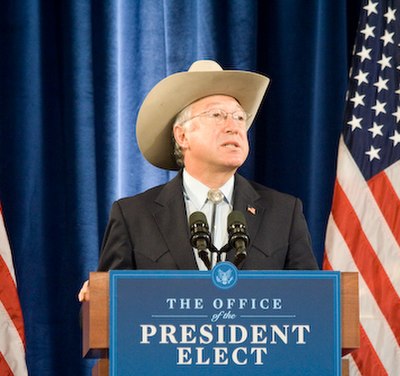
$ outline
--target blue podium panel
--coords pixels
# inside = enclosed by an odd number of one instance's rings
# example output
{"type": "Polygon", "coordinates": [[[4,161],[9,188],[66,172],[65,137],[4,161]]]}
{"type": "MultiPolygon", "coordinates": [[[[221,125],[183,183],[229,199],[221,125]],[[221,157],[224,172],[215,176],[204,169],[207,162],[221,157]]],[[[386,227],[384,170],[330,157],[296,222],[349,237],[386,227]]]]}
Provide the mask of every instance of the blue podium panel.
{"type": "Polygon", "coordinates": [[[276,376],[295,375],[319,376],[324,375],[341,375],[340,300],[340,273],[323,271],[238,271],[231,263],[219,263],[212,271],[110,271],[110,375],[115,376],[139,375],[143,376],[172,375],[272,375],[276,376]]]}

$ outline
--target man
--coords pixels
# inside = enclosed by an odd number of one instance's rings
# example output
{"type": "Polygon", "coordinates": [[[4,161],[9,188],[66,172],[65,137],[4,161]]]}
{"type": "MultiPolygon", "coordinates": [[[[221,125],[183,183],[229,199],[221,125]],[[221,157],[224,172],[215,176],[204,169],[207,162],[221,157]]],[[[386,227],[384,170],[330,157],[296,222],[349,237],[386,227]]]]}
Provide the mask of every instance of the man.
{"type": "MultiPolygon", "coordinates": [[[[283,269],[318,269],[311,247],[311,243],[300,200],[249,181],[235,173],[246,159],[249,151],[247,132],[258,110],[270,80],[263,75],[242,71],[224,71],[215,61],[196,61],[188,71],[171,75],[156,85],[147,96],[139,112],[137,124],[137,138],[141,152],[150,163],[161,168],[181,171],[169,183],[154,188],[133,197],[120,200],[114,203],[105,235],[98,270],[105,271],[112,269],[206,269],[215,262],[211,254],[209,264],[191,244],[188,218],[194,211],[204,212],[211,227],[212,242],[220,250],[228,240],[226,219],[232,210],[240,211],[246,219],[249,239],[246,259],[237,266],[241,269],[260,270],[283,269]],[[220,197],[215,201],[209,194],[210,190],[220,197]]],[[[229,252],[221,257],[232,262],[235,256],[234,252],[229,252]]],[[[85,299],[86,285],[79,299],[85,299]]]]}

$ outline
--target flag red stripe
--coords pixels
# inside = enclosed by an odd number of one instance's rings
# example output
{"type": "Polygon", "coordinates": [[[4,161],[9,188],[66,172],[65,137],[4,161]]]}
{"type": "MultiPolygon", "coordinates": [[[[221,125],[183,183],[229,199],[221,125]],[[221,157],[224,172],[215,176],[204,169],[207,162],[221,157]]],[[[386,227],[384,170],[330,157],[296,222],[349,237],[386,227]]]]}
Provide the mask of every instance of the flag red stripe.
{"type": "Polygon", "coordinates": [[[397,242],[400,246],[400,201],[389,179],[384,171],[371,178],[368,182],[368,185],[375,198],[375,199],[393,234],[397,242]]]}
{"type": "Polygon", "coordinates": [[[362,228],[359,220],[355,213],[353,208],[341,186],[336,179],[332,209],[332,215],[349,249],[358,268],[381,310],[383,314],[386,318],[393,332],[398,344],[400,345],[400,327],[399,323],[400,317],[400,299],[395,290],[385,270],[382,266],[362,228]]]}
{"type": "Polygon", "coordinates": [[[360,348],[352,352],[352,356],[360,371],[362,375],[367,376],[388,376],[388,374],[368,337],[361,324],[360,329],[360,348]]]}
{"type": "Polygon", "coordinates": [[[23,318],[16,287],[13,279],[5,262],[0,255],[0,278],[1,282],[0,289],[0,299],[14,324],[18,332],[22,342],[25,348],[25,338],[23,318]]]}
{"type": "Polygon", "coordinates": [[[333,268],[328,259],[327,255],[327,251],[325,250],[324,254],[323,263],[323,270],[333,270],[333,268]]]}
{"type": "Polygon", "coordinates": [[[0,353],[0,375],[7,376],[13,376],[13,373],[9,367],[8,363],[6,361],[1,352],[0,353]]]}

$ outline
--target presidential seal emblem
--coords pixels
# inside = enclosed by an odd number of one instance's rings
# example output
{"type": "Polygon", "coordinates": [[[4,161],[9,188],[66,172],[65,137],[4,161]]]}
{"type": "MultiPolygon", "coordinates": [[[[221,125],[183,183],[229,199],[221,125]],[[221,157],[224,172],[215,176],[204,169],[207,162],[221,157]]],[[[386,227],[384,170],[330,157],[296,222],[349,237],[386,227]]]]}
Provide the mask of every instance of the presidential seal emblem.
{"type": "Polygon", "coordinates": [[[216,264],[212,271],[212,278],[214,285],[221,289],[228,289],[232,287],[237,283],[238,275],[238,271],[236,267],[232,263],[228,262],[223,262],[216,264]]]}

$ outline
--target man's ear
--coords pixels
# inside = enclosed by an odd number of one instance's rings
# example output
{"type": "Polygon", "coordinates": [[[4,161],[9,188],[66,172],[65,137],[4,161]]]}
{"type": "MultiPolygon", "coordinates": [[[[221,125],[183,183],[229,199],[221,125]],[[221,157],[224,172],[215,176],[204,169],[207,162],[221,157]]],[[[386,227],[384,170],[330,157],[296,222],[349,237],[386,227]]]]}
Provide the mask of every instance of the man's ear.
{"type": "Polygon", "coordinates": [[[178,124],[178,125],[175,126],[173,130],[175,140],[179,146],[183,149],[187,148],[188,143],[187,142],[186,132],[187,132],[186,128],[183,126],[178,124]]]}

